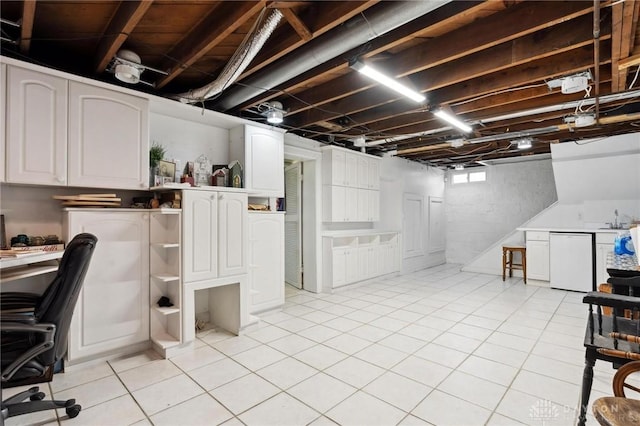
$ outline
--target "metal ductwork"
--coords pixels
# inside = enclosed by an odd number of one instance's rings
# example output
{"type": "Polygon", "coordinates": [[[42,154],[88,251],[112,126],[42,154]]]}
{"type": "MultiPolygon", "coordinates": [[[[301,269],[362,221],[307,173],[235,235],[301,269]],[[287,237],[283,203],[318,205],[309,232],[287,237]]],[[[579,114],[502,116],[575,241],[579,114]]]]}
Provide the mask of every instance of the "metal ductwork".
{"type": "Polygon", "coordinates": [[[266,41],[274,31],[283,16],[279,10],[274,9],[266,19],[260,28],[257,28],[265,13],[266,9],[263,9],[253,29],[249,33],[217,78],[212,82],[200,88],[173,96],[184,103],[190,103],[201,102],[220,93],[233,83],[237,78],[247,67],[261,49],[266,41]]]}
{"type": "Polygon", "coordinates": [[[417,18],[451,1],[449,0],[423,0],[421,1],[381,2],[382,8],[375,8],[364,17],[364,13],[349,20],[339,28],[325,34],[307,43],[303,52],[290,54],[274,63],[258,76],[250,77],[243,81],[246,85],[230,89],[213,107],[217,110],[226,111],[260,95],[265,91],[281,84],[352,49],[361,45],[417,18]]]}

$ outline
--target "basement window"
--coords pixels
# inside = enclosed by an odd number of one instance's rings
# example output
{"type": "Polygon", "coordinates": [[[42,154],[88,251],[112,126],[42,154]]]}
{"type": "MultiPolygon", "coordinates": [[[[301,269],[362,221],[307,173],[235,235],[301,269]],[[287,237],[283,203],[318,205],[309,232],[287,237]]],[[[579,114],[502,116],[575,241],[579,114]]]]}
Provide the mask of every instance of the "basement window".
{"type": "Polygon", "coordinates": [[[486,171],[475,171],[471,172],[461,172],[452,174],[452,183],[455,184],[469,183],[478,182],[484,182],[487,178],[486,171]]]}

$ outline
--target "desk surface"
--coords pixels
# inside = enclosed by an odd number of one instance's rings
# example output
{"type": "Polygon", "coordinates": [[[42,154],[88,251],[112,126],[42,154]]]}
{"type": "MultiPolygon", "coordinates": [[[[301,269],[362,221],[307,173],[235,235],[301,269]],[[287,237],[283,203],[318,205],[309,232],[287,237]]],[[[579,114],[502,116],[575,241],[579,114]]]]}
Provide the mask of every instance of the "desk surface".
{"type": "Polygon", "coordinates": [[[0,277],[2,282],[10,281],[56,271],[58,268],[58,260],[62,258],[64,250],[52,252],[41,252],[21,254],[16,257],[9,257],[0,259],[0,277]]]}

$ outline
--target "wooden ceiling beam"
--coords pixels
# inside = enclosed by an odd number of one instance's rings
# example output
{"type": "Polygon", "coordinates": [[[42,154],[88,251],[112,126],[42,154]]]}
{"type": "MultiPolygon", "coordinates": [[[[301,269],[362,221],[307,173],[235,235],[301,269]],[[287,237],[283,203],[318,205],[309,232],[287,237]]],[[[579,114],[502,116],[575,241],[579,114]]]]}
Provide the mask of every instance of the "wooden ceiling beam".
{"type": "MultiPolygon", "coordinates": [[[[473,68],[464,63],[465,59],[430,70],[424,71],[417,79],[424,81],[431,87],[440,87],[426,93],[430,105],[437,105],[459,101],[465,98],[461,95],[454,98],[449,96],[446,101],[437,94],[442,93],[444,97],[453,90],[455,95],[454,84],[458,87],[464,87],[468,98],[534,82],[538,82],[548,78],[552,78],[566,73],[568,69],[572,70],[579,66],[581,71],[589,68],[593,58],[587,58],[589,52],[592,52],[592,46],[588,45],[577,49],[573,49],[570,55],[561,52],[555,55],[528,62],[523,58],[516,67],[505,67],[494,70],[486,70],[481,74],[473,74],[473,68]],[[459,71],[472,73],[467,79],[481,75],[485,75],[479,84],[485,84],[488,90],[483,90],[475,85],[461,83],[462,79],[455,76],[459,71]],[[442,81],[438,84],[434,83],[437,79],[436,72],[442,81]],[[445,71],[437,72],[444,67],[445,71]],[[496,74],[504,79],[496,78],[496,74]]],[[[396,101],[398,108],[396,115],[402,108],[407,109],[408,100],[403,99],[387,90],[380,89],[376,90],[369,90],[322,106],[323,111],[306,111],[293,117],[295,127],[304,127],[312,124],[319,119],[326,121],[396,101]],[[386,99],[381,94],[391,93],[386,99]]],[[[494,59],[498,60],[490,53],[474,54],[476,67],[491,67],[494,59]]],[[[503,55],[510,55],[508,49],[503,55]]]]}
{"type": "Polygon", "coordinates": [[[109,23],[109,25],[105,31],[102,39],[96,50],[95,72],[100,73],[104,71],[109,63],[127,39],[131,33],[153,3],[153,0],[138,0],[136,1],[127,1],[121,2],[116,12],[109,23]]]}
{"type": "MultiPolygon", "coordinates": [[[[318,66],[260,95],[237,106],[235,110],[241,110],[275,98],[281,97],[283,93],[296,93],[307,90],[309,86],[317,86],[314,81],[325,79],[329,75],[333,75],[348,68],[347,62],[344,58],[359,56],[365,58],[375,55],[400,46],[404,43],[419,37],[421,33],[432,30],[438,32],[441,27],[445,27],[464,18],[469,19],[468,15],[475,16],[476,12],[482,15],[489,6],[493,7],[496,3],[483,3],[464,1],[455,1],[446,4],[428,14],[423,16],[368,42],[366,52],[362,53],[362,46],[353,49],[336,58],[318,66]]],[[[287,101],[287,109],[300,110],[309,105],[305,102],[300,102],[290,97],[287,101]],[[292,109],[288,104],[292,103],[292,109]]],[[[354,93],[359,86],[351,82],[354,93]]],[[[503,7],[503,3],[499,3],[498,6],[503,7]]],[[[331,79],[338,84],[337,79],[331,79]]]]}
{"type": "Polygon", "coordinates": [[[213,48],[222,42],[242,25],[253,17],[265,7],[266,0],[261,1],[223,2],[206,17],[177,45],[167,55],[175,60],[160,68],[168,70],[168,74],[159,78],[156,82],[156,87],[161,88],[165,86],[213,48]]]}
{"type": "MultiPolygon", "coordinates": [[[[361,1],[325,2],[316,2],[311,7],[316,9],[309,12],[309,19],[304,19],[307,23],[307,27],[313,39],[314,38],[331,30],[378,3],[379,0],[361,1]]],[[[303,46],[309,40],[301,39],[297,33],[292,34],[290,30],[284,30],[280,29],[274,34],[268,46],[260,52],[252,63],[238,79],[243,79],[281,58],[287,54],[303,46]]]]}
{"type": "Polygon", "coordinates": [[[612,51],[611,56],[612,80],[611,85],[613,91],[625,91],[628,69],[619,67],[619,61],[628,57],[631,52],[631,40],[635,29],[633,24],[635,4],[624,1],[625,2],[615,3],[612,7],[612,51]]]}
{"type": "Polygon", "coordinates": [[[300,37],[302,41],[309,41],[313,36],[309,29],[304,23],[295,13],[292,9],[288,8],[279,8],[278,10],[281,12],[287,21],[300,37]]]}
{"type": "Polygon", "coordinates": [[[36,6],[36,0],[24,0],[23,3],[22,15],[20,32],[21,31],[19,47],[22,54],[27,54],[30,48],[34,22],[36,6]]]}
{"type": "MultiPolygon", "coordinates": [[[[432,79],[437,72],[425,72],[432,67],[440,71],[441,84],[446,85],[455,83],[452,72],[459,77],[460,81],[474,77],[465,64],[460,60],[465,59],[477,58],[481,64],[473,66],[483,70],[475,72],[477,76],[540,57],[546,56],[587,44],[592,41],[591,17],[585,16],[558,25],[546,31],[534,32],[540,25],[539,21],[530,24],[521,23],[518,29],[520,34],[526,34],[517,40],[507,35],[498,40],[492,39],[480,44],[466,47],[464,51],[454,45],[444,52],[437,47],[441,39],[448,40],[448,35],[428,41],[419,46],[405,51],[381,64],[380,68],[390,70],[390,74],[405,76],[420,68],[422,72],[412,77],[413,81],[425,81],[430,89],[439,87],[432,79]],[[425,61],[425,55],[415,55],[418,50],[432,53],[434,61],[425,61]],[[445,61],[442,55],[448,55],[449,60],[445,61]],[[415,57],[421,57],[420,62],[415,57]],[[451,64],[447,69],[446,64],[451,64]]],[[[308,104],[318,105],[365,90],[374,86],[370,80],[355,73],[351,73],[295,95],[304,102],[294,100],[288,104],[289,115],[309,109],[308,104]]],[[[490,16],[493,22],[507,11],[490,16]]],[[[603,28],[603,34],[610,34],[610,25],[603,28]]],[[[374,90],[387,90],[382,88],[374,90]]],[[[485,29],[484,25],[479,27],[485,29]]],[[[557,19],[557,15],[552,16],[557,19]]]]}

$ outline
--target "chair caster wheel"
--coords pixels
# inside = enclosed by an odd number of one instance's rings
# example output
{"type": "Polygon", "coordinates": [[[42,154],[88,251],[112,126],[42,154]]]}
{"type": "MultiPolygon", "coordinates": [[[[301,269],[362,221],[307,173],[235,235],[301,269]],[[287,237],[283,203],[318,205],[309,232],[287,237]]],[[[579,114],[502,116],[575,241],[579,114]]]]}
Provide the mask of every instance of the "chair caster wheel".
{"type": "Polygon", "coordinates": [[[45,396],[46,395],[42,392],[38,392],[33,394],[29,396],[30,401],[36,401],[43,400],[45,396]]]}
{"type": "Polygon", "coordinates": [[[69,418],[73,418],[77,417],[81,410],[81,406],[77,404],[67,407],[66,407],[65,411],[69,418]]]}

